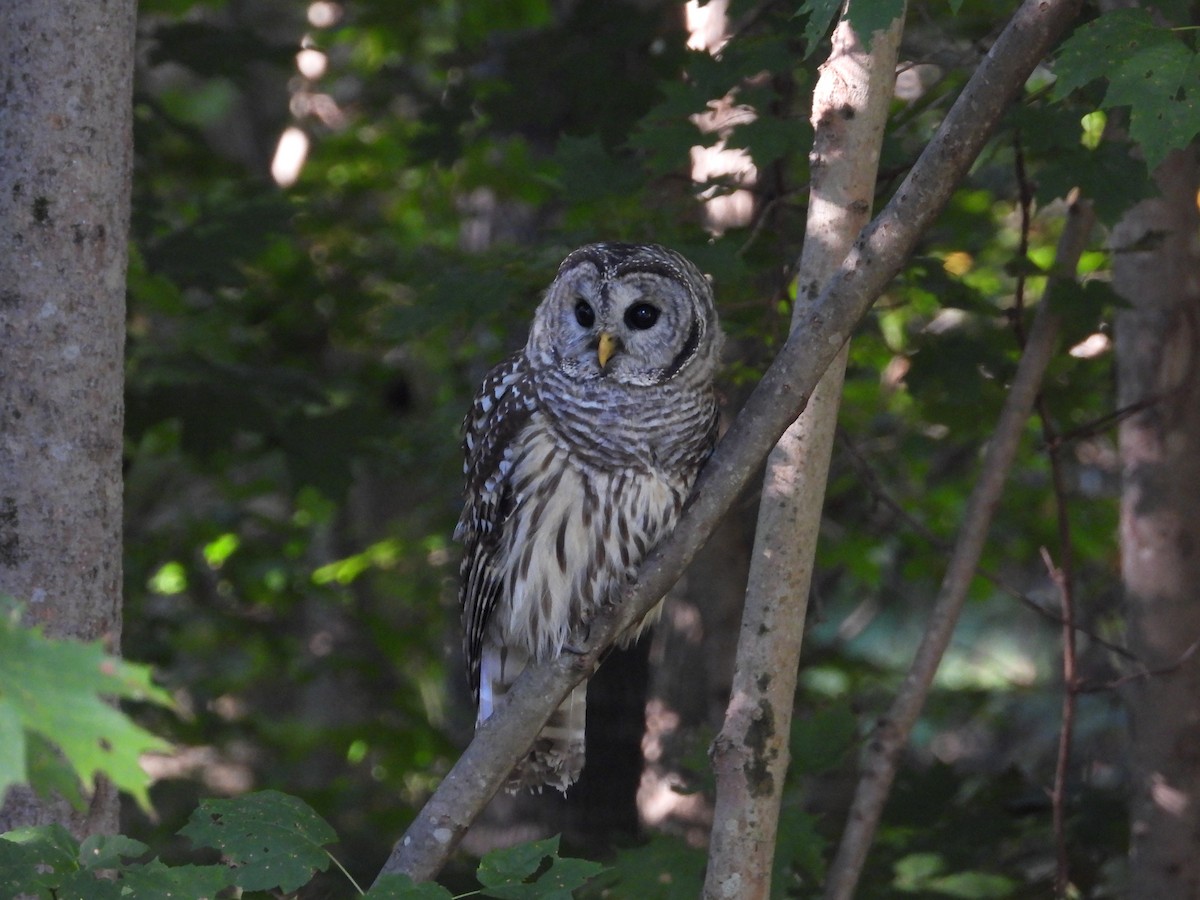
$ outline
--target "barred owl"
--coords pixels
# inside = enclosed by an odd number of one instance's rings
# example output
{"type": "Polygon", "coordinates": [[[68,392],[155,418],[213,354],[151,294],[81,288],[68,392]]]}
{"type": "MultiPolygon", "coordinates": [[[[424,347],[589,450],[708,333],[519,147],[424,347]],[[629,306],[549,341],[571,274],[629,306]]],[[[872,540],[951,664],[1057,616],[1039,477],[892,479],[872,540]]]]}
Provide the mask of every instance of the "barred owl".
{"type": "MultiPolygon", "coordinates": [[[[582,247],[567,256],[536,311],[525,347],[495,367],[484,379],[465,422],[466,502],[454,536],[464,542],[460,594],[468,675],[481,724],[530,660],[541,661],[559,655],[633,574],[649,550],[674,527],[698,470],[711,451],[716,437],[717,411],[712,382],[723,340],[710,286],[694,265],[674,251],[652,245],[600,243],[582,247]]],[[[562,703],[508,781],[509,790],[547,785],[566,791],[583,766],[586,681],[562,703]]]]}

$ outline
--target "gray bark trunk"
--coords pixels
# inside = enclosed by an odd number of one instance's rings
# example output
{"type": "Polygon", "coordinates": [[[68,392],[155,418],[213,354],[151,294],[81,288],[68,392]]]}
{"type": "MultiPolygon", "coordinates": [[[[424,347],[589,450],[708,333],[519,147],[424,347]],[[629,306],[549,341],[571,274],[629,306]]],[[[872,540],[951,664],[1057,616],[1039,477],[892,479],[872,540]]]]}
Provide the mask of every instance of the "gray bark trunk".
{"type": "Polygon", "coordinates": [[[1162,195],[1135,206],[1113,231],[1114,286],[1130,306],[1117,317],[1118,406],[1146,403],[1147,407],[1122,422],[1119,437],[1123,477],[1120,525],[1122,568],[1130,648],[1153,674],[1131,682],[1127,692],[1133,770],[1130,896],[1135,898],[1200,897],[1200,856],[1196,850],[1200,826],[1200,656],[1193,652],[1200,637],[1200,372],[1200,214],[1196,204],[1200,168],[1194,151],[1171,155],[1155,175],[1162,195]]]}
{"type": "MultiPolygon", "coordinates": [[[[717,792],[704,897],[769,898],[780,808],[789,761],[788,748],[798,665],[827,478],[848,352],[847,344],[829,366],[798,420],[786,431],[768,457],[730,703],[711,753],[717,778],[717,792]]],[[[839,22],[813,98],[812,185],[792,328],[804,328],[811,302],[836,271],[870,217],[880,150],[894,88],[896,60],[903,24],[903,10],[888,30],[875,33],[869,49],[846,21],[839,22]]]]}
{"type": "MultiPolygon", "coordinates": [[[[131,107],[135,0],[63,0],[57,3],[7,3],[0,18],[0,351],[0,593],[24,603],[26,623],[42,626],[50,636],[101,639],[115,652],[120,641],[124,300],[132,152],[131,107]]],[[[89,809],[78,813],[60,801],[41,802],[24,789],[11,791],[0,813],[0,831],[23,825],[59,822],[79,835],[116,827],[117,801],[112,789],[102,786],[89,809]]]]}

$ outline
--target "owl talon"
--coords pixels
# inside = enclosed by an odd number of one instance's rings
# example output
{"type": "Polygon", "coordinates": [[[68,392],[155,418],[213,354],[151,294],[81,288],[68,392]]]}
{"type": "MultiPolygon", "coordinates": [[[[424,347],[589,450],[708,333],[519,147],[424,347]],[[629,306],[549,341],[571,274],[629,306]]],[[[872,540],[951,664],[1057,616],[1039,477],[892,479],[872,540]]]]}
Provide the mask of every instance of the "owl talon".
{"type": "Polygon", "coordinates": [[[563,651],[579,656],[583,655],[587,652],[585,646],[590,636],[591,622],[584,622],[575,631],[563,644],[563,651]]]}

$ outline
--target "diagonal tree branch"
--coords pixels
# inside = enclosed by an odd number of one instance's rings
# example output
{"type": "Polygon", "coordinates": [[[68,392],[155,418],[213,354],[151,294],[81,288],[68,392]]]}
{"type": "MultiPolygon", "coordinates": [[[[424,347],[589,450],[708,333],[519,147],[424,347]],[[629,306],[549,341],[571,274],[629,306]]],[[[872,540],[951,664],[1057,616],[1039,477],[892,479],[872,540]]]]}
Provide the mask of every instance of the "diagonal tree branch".
{"type": "Polygon", "coordinates": [[[826,880],[825,900],[848,900],[852,897],[893,781],[901,755],[952,636],[1027,421],[1033,409],[1046,368],[1057,344],[1060,318],[1048,296],[1055,279],[1072,277],[1095,219],[1089,203],[1071,203],[1069,216],[1059,243],[1054,275],[1050,279],[1027,338],[1025,349],[993,435],[988,444],[978,481],[968,500],[961,530],[923,637],[910,668],[887,714],[878,721],[868,741],[861,774],[839,848],[826,880]]]}
{"type": "Polygon", "coordinates": [[[596,619],[581,651],[527,669],[510,690],[507,702],[483,726],[393,850],[380,874],[405,873],[418,880],[434,878],[478,813],[501,785],[559,701],[596,666],[604,649],[633,622],[642,618],[676,581],[787,427],[799,414],[822,373],[941,210],[985,144],[990,133],[1030,73],[1077,14],[1082,0],[1025,0],[979,66],[931,142],[887,206],[859,238],[839,271],[812,305],[800,327],[794,330],[702,473],[685,514],[673,534],[652,553],[612,609],[596,619]]]}

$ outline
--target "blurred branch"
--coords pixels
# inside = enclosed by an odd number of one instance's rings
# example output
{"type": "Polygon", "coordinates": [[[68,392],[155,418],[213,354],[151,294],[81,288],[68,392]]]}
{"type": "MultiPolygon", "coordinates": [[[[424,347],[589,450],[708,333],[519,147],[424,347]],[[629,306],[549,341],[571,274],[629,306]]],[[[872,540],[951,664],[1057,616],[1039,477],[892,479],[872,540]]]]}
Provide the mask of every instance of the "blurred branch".
{"type": "Polygon", "coordinates": [[[1200,637],[1194,641],[1171,663],[1153,670],[1147,669],[1104,682],[1095,683],[1089,682],[1080,682],[1077,686],[1077,693],[1091,693],[1116,690],[1128,684],[1150,678],[1166,676],[1175,673],[1191,659],[1200,648],[1200,637]]]}
{"type": "MultiPolygon", "coordinates": [[[[803,413],[787,430],[768,456],[731,693],[723,726],[710,751],[716,778],[716,795],[704,897],[764,900],[770,895],[780,805],[789,762],[789,744],[797,672],[816,547],[848,351],[847,342],[826,370],[803,413]]],[[[845,18],[834,29],[830,56],[823,65],[813,100],[812,188],[793,313],[793,329],[804,328],[806,311],[819,290],[835,273],[870,214],[878,161],[894,86],[897,51],[903,29],[903,14],[866,46],[845,18]]]]}
{"type": "Polygon", "coordinates": [[[1129,404],[1097,418],[1092,421],[1058,434],[1057,439],[1058,444],[1066,444],[1098,435],[1111,430],[1116,427],[1127,418],[1135,414],[1160,403],[1168,395],[1164,394],[1153,394],[1138,401],[1129,404]]]}
{"type": "MultiPolygon", "coordinates": [[[[1077,696],[1079,692],[1073,624],[1074,620],[1074,599],[1071,585],[1069,525],[1067,525],[1067,542],[1063,544],[1064,564],[1060,567],[1055,565],[1049,551],[1043,547],[1041,553],[1049,576],[1059,590],[1063,611],[1063,665],[1064,687],[1060,733],[1051,797],[1053,830],[1056,852],[1055,893],[1056,898],[1067,898],[1069,889],[1069,859],[1066,835],[1066,781],[1072,743],[1077,696]]],[[[1060,522],[1065,516],[1065,502],[1059,502],[1060,522]]],[[[1064,501],[1066,497],[1059,497],[1056,484],[1056,499],[1064,501]]]]}
{"type": "MultiPolygon", "coordinates": [[[[838,435],[845,456],[854,468],[860,482],[876,501],[887,507],[900,521],[935,549],[948,554],[954,549],[951,542],[936,534],[923,522],[903,507],[882,484],[878,475],[845,433],[839,430],[838,435]]],[[[987,568],[978,567],[976,571],[977,576],[989,582],[997,589],[1023,604],[1036,613],[1055,625],[1063,626],[1063,617],[1042,605],[1026,593],[1013,586],[997,573],[987,568]]],[[[1127,660],[1137,659],[1129,650],[1075,623],[1074,630],[1094,643],[1127,660]]]]}
{"type": "Polygon", "coordinates": [[[852,897],[898,767],[899,760],[951,638],[979,560],[991,522],[1045,372],[1057,342],[1060,318],[1047,298],[1054,280],[1069,276],[1075,269],[1094,220],[1090,204],[1073,203],[1059,244],[1056,265],[1027,337],[1025,349],[994,433],[987,447],[978,482],[968,501],[960,533],[925,632],[913,662],[889,711],[879,720],[867,745],[860,778],[843,836],[826,882],[825,898],[832,900],[852,897]]]}
{"type": "Polygon", "coordinates": [[[675,531],[650,554],[635,579],[606,613],[598,616],[578,654],[568,654],[526,669],[508,693],[506,702],[477,730],[475,737],[393,850],[381,873],[406,873],[417,880],[429,880],[440,870],[470,825],[505,779],[559,701],[596,666],[605,648],[652,607],[680,576],[790,423],[798,416],[820,377],[872,303],[899,270],[921,236],[944,207],[1024,81],[1078,12],[1081,0],[1025,0],[957,99],[929,145],[886,207],[862,233],[839,270],[808,311],[802,326],[792,333],[701,474],[686,511],[675,531]]]}

